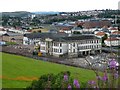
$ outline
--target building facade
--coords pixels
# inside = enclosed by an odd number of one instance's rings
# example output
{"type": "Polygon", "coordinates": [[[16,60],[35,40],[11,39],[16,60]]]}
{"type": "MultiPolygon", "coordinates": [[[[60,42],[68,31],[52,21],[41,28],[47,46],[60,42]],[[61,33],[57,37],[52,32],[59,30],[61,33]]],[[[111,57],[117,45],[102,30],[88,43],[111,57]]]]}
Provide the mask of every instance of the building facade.
{"type": "MultiPolygon", "coordinates": [[[[26,41],[29,42],[29,44],[36,44],[35,43],[36,41],[37,39],[40,47],[40,52],[41,52],[45,55],[50,55],[58,57],[65,57],[63,56],[72,57],[76,57],[84,55],[92,54],[96,52],[99,52],[100,54],[101,50],[101,39],[97,38],[94,36],[88,35],[72,36],[64,36],[58,35],[54,33],[54,35],[52,36],[50,36],[51,34],[47,36],[45,34],[43,38],[41,33],[41,37],[38,38],[33,40],[32,41],[33,42],[34,41],[34,43],[33,43],[32,43],[31,42],[30,38],[28,36],[27,38],[29,39],[25,39],[30,41],[26,41]]],[[[23,42],[25,42],[25,40],[24,38],[23,42]]],[[[39,34],[38,36],[40,36],[39,34]]],[[[27,43],[26,45],[28,45],[27,43]]]]}

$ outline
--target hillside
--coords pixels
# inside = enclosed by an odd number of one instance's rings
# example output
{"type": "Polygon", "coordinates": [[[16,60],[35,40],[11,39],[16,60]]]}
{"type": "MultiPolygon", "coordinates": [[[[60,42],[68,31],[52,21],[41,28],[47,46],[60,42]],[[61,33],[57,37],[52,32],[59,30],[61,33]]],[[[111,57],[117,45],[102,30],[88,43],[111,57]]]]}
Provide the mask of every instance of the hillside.
{"type": "Polygon", "coordinates": [[[87,82],[89,80],[94,78],[95,76],[94,72],[93,71],[84,69],[78,68],[62,65],[57,64],[44,61],[41,61],[25,57],[21,56],[14,55],[5,53],[2,53],[2,76],[0,76],[0,79],[3,79],[2,82],[4,88],[8,88],[6,87],[13,88],[22,88],[28,86],[33,81],[31,80],[35,80],[41,76],[41,75],[49,73],[53,73],[56,74],[62,71],[70,71],[72,76],[72,77],[77,78],[78,78],[80,82],[87,82]]]}
{"type": "Polygon", "coordinates": [[[25,11],[18,11],[14,12],[2,12],[3,17],[4,16],[17,17],[26,17],[31,14],[32,14],[32,13],[25,11]]]}

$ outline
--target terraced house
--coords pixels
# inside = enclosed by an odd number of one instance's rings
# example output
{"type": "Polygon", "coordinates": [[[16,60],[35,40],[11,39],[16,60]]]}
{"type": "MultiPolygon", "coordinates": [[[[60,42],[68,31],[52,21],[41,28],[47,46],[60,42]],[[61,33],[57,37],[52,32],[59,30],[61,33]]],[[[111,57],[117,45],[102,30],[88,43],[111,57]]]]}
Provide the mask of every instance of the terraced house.
{"type": "Polygon", "coordinates": [[[78,57],[82,55],[86,55],[96,53],[94,52],[99,52],[100,54],[101,50],[101,39],[98,38],[92,35],[86,35],[72,36],[68,36],[68,34],[62,33],[30,33],[32,34],[27,34],[24,36],[23,43],[24,45],[35,44],[33,45],[38,44],[40,47],[40,52],[41,52],[46,55],[50,55],[60,57],[65,57],[63,56],[72,57],[78,57]]]}

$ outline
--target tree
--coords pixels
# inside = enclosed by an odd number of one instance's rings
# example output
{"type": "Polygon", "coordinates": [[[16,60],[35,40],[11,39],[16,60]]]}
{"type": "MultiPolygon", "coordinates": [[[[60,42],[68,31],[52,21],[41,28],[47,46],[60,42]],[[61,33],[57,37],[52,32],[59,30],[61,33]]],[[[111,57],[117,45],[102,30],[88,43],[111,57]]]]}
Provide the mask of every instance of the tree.
{"type": "Polygon", "coordinates": [[[102,44],[104,44],[104,39],[105,41],[108,37],[108,36],[106,33],[102,38],[102,44]]]}

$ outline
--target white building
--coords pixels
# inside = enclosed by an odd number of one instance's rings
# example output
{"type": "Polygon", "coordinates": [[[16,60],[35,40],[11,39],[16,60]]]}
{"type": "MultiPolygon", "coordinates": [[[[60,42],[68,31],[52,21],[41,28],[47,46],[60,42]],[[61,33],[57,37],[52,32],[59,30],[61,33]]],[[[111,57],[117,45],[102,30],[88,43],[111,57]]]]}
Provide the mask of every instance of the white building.
{"type": "Polygon", "coordinates": [[[78,26],[74,27],[73,26],[72,33],[78,32],[81,33],[83,32],[83,29],[80,27],[76,27],[78,26]]]}
{"type": "Polygon", "coordinates": [[[120,39],[116,38],[109,38],[105,40],[104,39],[104,43],[107,45],[105,46],[119,46],[120,44],[120,39]]]}
{"type": "Polygon", "coordinates": [[[72,36],[68,36],[67,34],[63,33],[53,33],[55,34],[51,33],[34,33],[30,34],[26,34],[23,40],[23,44],[25,45],[32,44],[36,45],[36,43],[38,44],[39,42],[40,48],[40,52],[42,52],[44,54],[51,55],[59,57],[63,56],[76,57],[83,55],[86,55],[91,54],[97,52],[101,52],[101,39],[99,39],[94,36],[88,35],[72,36]]]}
{"type": "Polygon", "coordinates": [[[2,30],[0,30],[0,35],[6,34],[7,32],[8,31],[2,30]]]}
{"type": "Polygon", "coordinates": [[[118,27],[110,27],[109,30],[111,33],[117,31],[118,31],[118,27]]]}

